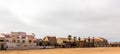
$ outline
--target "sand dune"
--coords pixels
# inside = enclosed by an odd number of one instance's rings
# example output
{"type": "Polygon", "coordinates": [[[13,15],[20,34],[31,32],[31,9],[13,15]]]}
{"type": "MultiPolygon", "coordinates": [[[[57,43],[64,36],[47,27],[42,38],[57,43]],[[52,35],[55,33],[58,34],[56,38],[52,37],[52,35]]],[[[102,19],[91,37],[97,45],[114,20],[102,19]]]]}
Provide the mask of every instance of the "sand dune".
{"type": "Polygon", "coordinates": [[[12,50],[0,51],[0,54],[120,54],[120,48],[119,47],[111,48],[113,47],[109,48],[67,48],[53,49],[42,49],[28,50],[12,50]]]}

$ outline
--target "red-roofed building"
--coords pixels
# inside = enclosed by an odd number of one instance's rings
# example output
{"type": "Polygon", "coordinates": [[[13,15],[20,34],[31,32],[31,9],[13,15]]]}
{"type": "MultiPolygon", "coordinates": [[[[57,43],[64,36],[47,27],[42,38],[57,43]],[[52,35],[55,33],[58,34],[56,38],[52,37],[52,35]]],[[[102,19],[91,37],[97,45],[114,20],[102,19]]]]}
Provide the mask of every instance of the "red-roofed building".
{"type": "Polygon", "coordinates": [[[43,38],[43,41],[47,44],[45,45],[52,45],[52,46],[56,45],[57,41],[56,37],[54,36],[47,36],[43,38]],[[48,43],[46,43],[46,42],[47,42],[48,43]]]}

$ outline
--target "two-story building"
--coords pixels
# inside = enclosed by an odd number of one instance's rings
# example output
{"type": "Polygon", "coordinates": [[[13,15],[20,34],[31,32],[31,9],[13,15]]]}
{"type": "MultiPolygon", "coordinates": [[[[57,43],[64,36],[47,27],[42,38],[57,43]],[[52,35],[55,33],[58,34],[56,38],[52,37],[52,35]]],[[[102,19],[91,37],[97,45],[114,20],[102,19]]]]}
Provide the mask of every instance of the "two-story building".
{"type": "Polygon", "coordinates": [[[57,40],[55,36],[45,36],[43,39],[44,45],[53,46],[55,46],[57,42],[57,40]]]}
{"type": "Polygon", "coordinates": [[[27,48],[32,47],[36,46],[36,40],[37,40],[34,34],[33,33],[29,35],[24,32],[12,32],[9,34],[1,34],[4,35],[6,38],[6,43],[8,48],[26,48],[29,47],[27,48]]]}

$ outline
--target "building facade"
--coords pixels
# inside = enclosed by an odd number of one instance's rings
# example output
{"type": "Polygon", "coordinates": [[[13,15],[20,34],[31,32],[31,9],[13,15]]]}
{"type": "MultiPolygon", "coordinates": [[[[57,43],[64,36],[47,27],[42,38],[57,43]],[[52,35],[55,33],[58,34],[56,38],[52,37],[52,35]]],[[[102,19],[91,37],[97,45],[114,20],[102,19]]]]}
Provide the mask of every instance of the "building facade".
{"type": "Polygon", "coordinates": [[[27,47],[31,47],[36,46],[36,39],[34,34],[28,35],[24,32],[12,32],[9,34],[1,34],[4,35],[6,38],[6,43],[8,48],[20,48],[21,47],[22,48],[27,47]]]}
{"type": "Polygon", "coordinates": [[[53,46],[55,46],[57,42],[57,40],[55,36],[45,36],[43,39],[44,45],[53,46]]]}
{"type": "Polygon", "coordinates": [[[1,35],[0,36],[0,50],[6,50],[7,49],[6,44],[6,40],[5,36],[1,35]]]}

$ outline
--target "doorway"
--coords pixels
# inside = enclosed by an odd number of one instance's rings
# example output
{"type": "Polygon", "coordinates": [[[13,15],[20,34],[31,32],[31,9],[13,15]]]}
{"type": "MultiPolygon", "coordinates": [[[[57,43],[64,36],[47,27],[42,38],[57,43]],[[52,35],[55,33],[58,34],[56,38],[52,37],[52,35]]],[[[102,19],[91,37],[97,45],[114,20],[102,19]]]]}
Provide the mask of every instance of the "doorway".
{"type": "Polygon", "coordinates": [[[4,50],[4,44],[1,44],[0,48],[1,46],[1,50],[4,50]]]}

